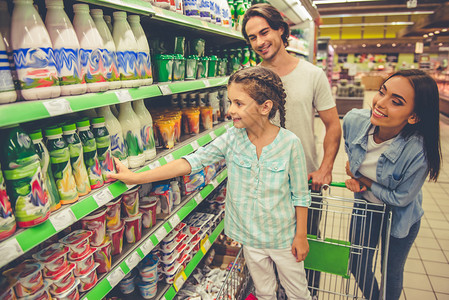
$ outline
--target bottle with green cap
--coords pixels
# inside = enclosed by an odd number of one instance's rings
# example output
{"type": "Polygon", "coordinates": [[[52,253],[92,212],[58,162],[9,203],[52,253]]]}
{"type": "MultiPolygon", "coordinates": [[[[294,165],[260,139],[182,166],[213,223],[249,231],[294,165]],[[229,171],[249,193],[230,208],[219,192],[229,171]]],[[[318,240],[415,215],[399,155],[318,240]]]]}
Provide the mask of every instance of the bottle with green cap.
{"type": "Polygon", "coordinates": [[[76,184],[79,196],[87,195],[91,190],[89,179],[86,167],[84,162],[83,149],[81,141],[76,131],[76,127],[75,123],[67,123],[62,126],[63,133],[63,137],[68,145],[70,156],[70,161],[72,169],[72,173],[74,177],[76,184]]]}
{"type": "Polygon", "coordinates": [[[250,56],[251,54],[248,46],[245,46],[243,49],[243,53],[242,57],[241,64],[243,68],[246,68],[250,66],[250,56]]]}
{"type": "Polygon", "coordinates": [[[140,132],[141,128],[141,124],[137,115],[134,111],[132,107],[130,102],[122,102],[120,105],[120,113],[118,118],[123,131],[123,136],[124,136],[128,151],[128,163],[130,168],[136,168],[144,165],[145,163],[144,147],[142,139],[140,132]]]}
{"type": "Polygon", "coordinates": [[[0,135],[0,159],[5,180],[7,193],[10,199],[16,221],[17,226],[22,227],[31,227],[39,224],[45,221],[48,217],[50,213],[50,203],[46,193],[44,193],[44,182],[41,169],[39,157],[36,153],[35,148],[30,138],[22,129],[18,124],[2,128],[0,135]]]}
{"type": "Polygon", "coordinates": [[[40,159],[41,168],[43,177],[45,184],[45,190],[44,192],[48,195],[50,203],[50,208],[52,212],[60,208],[61,206],[58,190],[51,169],[50,155],[48,150],[43,142],[42,130],[38,130],[30,133],[30,137],[35,147],[36,152],[40,159]]]}
{"type": "Polygon", "coordinates": [[[243,18],[246,11],[244,2],[242,1],[244,0],[237,0],[234,2],[235,10],[235,28],[237,31],[241,31],[242,28],[243,18]]]}
{"type": "Polygon", "coordinates": [[[5,181],[1,169],[1,164],[0,167],[0,241],[4,240],[10,236],[15,232],[16,228],[16,223],[15,218],[8,195],[6,190],[5,181]]]}
{"type": "Polygon", "coordinates": [[[79,198],[75,180],[73,176],[70,161],[70,155],[68,146],[62,136],[62,127],[50,127],[45,129],[45,135],[47,139],[47,147],[50,155],[51,167],[52,172],[57,186],[61,204],[68,204],[76,202],[79,198]]]}
{"type": "Polygon", "coordinates": [[[83,147],[83,154],[91,188],[91,189],[95,189],[100,187],[104,185],[104,181],[102,175],[101,169],[97,155],[97,149],[95,137],[90,129],[90,123],[88,119],[83,119],[76,123],[78,134],[81,140],[83,147]]]}
{"type": "Polygon", "coordinates": [[[257,55],[255,51],[251,49],[250,52],[250,66],[257,66],[257,55]]]}
{"type": "Polygon", "coordinates": [[[109,133],[105,125],[105,117],[98,117],[93,119],[92,120],[92,132],[95,138],[97,151],[97,154],[101,169],[104,182],[106,183],[111,182],[116,180],[107,177],[107,174],[112,173],[116,173],[115,166],[112,156],[111,151],[111,142],[110,138],[109,133]]]}

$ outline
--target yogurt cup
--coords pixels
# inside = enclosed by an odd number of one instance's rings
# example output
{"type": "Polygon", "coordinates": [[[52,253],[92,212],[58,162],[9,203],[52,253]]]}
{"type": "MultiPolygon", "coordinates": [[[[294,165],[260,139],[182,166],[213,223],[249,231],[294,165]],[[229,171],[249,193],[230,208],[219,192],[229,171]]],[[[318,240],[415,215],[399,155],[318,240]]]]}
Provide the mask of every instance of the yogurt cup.
{"type": "Polygon", "coordinates": [[[131,244],[136,242],[140,240],[141,238],[141,224],[142,214],[140,213],[136,215],[137,216],[127,218],[123,221],[125,221],[125,234],[127,242],[131,244]]]}
{"type": "Polygon", "coordinates": [[[169,253],[173,251],[182,241],[186,239],[187,235],[181,232],[173,239],[173,240],[167,243],[161,243],[160,247],[161,247],[162,252],[167,253],[169,253]]]}
{"type": "Polygon", "coordinates": [[[107,234],[109,237],[112,243],[112,248],[111,255],[121,254],[123,247],[123,238],[125,225],[124,221],[120,221],[119,227],[116,229],[107,230],[107,234]]]}
{"type": "Polygon", "coordinates": [[[112,247],[111,240],[108,239],[104,244],[98,247],[96,252],[93,254],[95,262],[100,264],[99,265],[97,269],[97,273],[105,273],[110,271],[111,270],[112,262],[112,257],[111,253],[112,251],[112,247]]]}
{"type": "Polygon", "coordinates": [[[157,290],[157,280],[150,282],[144,281],[143,279],[137,281],[137,285],[139,289],[141,296],[145,299],[150,299],[156,296],[157,290]]]}
{"type": "Polygon", "coordinates": [[[120,227],[121,204],[121,197],[118,197],[114,202],[114,200],[106,204],[106,224],[107,230],[111,230],[116,229],[120,227]]]}
{"type": "Polygon", "coordinates": [[[82,257],[78,260],[74,260],[75,266],[76,264],[74,273],[76,277],[82,276],[90,272],[94,266],[95,262],[93,254],[97,251],[97,248],[91,248],[89,252],[83,257],[82,257]]]}
{"type": "Polygon", "coordinates": [[[79,260],[80,258],[85,257],[87,253],[91,251],[89,238],[93,235],[92,231],[84,230],[76,230],[60,240],[60,242],[68,246],[69,248],[69,254],[68,256],[69,260],[79,260]]]}
{"type": "Polygon", "coordinates": [[[156,211],[157,201],[155,201],[148,204],[146,204],[140,205],[139,210],[142,214],[142,226],[145,228],[152,228],[156,222],[156,211]]]}
{"type": "Polygon", "coordinates": [[[89,230],[93,232],[90,242],[90,246],[97,247],[104,243],[106,235],[106,208],[100,208],[92,213],[91,215],[85,217],[81,220],[82,228],[86,230],[89,230]]]}
{"type": "Polygon", "coordinates": [[[50,295],[49,288],[49,284],[45,282],[44,281],[44,285],[37,291],[34,294],[20,298],[17,299],[24,300],[52,300],[51,293],[50,295]]]}
{"type": "Polygon", "coordinates": [[[123,217],[127,218],[128,217],[132,217],[136,216],[139,212],[139,190],[140,186],[135,186],[135,187],[122,194],[122,206],[121,204],[122,209],[122,213],[123,217]]]}
{"type": "Polygon", "coordinates": [[[159,261],[159,258],[154,254],[149,254],[139,263],[138,267],[139,271],[142,281],[149,282],[156,281],[158,277],[157,272],[158,265],[159,261]]]}
{"type": "Polygon", "coordinates": [[[75,281],[75,278],[73,272],[75,268],[75,263],[71,262],[65,269],[63,272],[56,277],[52,278],[49,278],[51,282],[50,291],[55,293],[58,294],[64,293],[66,291],[71,288],[75,281]]]}
{"type": "Polygon", "coordinates": [[[16,300],[16,296],[13,287],[16,282],[17,281],[12,278],[6,278],[6,276],[2,276],[1,278],[0,276],[0,299],[5,300],[16,300]]]}
{"type": "Polygon", "coordinates": [[[135,282],[136,274],[135,270],[132,270],[120,281],[119,286],[120,291],[124,294],[129,294],[135,291],[135,282]]]}
{"type": "Polygon", "coordinates": [[[99,265],[98,263],[95,263],[93,269],[88,273],[82,276],[77,277],[77,280],[78,278],[80,282],[79,285],[79,292],[85,292],[93,288],[96,284],[98,280],[97,274],[96,270],[99,265]]]}
{"type": "Polygon", "coordinates": [[[51,294],[53,300],[79,300],[79,294],[78,287],[79,281],[77,278],[74,283],[70,288],[65,291],[61,293],[58,293],[52,290],[50,290],[50,294],[51,294]]]}
{"type": "Polygon", "coordinates": [[[18,280],[14,288],[17,297],[24,297],[29,296],[34,294],[38,291],[44,286],[44,282],[42,272],[43,265],[39,263],[35,263],[29,260],[25,261],[16,268],[20,273],[18,275],[18,280]]]}
{"type": "Polygon", "coordinates": [[[46,273],[46,277],[50,277],[55,275],[67,267],[68,263],[67,262],[67,254],[69,251],[69,247],[64,244],[60,243],[54,243],[42,250],[32,256],[41,263],[42,263],[45,268],[46,273]]]}

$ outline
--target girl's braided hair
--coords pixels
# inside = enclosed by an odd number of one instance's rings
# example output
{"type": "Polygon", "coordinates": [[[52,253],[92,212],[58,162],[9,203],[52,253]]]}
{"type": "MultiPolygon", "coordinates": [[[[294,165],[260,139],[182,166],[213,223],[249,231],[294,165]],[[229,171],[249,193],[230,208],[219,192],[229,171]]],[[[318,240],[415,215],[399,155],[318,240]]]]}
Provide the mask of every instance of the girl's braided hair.
{"type": "Polygon", "coordinates": [[[234,83],[238,83],[243,84],[243,88],[251,98],[255,100],[259,105],[263,104],[266,100],[271,100],[273,103],[273,107],[269,114],[268,118],[271,120],[275,117],[277,111],[279,110],[280,122],[281,127],[285,128],[285,104],[286,94],[280,77],[273,71],[267,68],[259,66],[251,67],[240,70],[232,74],[229,79],[228,86],[234,83]]]}

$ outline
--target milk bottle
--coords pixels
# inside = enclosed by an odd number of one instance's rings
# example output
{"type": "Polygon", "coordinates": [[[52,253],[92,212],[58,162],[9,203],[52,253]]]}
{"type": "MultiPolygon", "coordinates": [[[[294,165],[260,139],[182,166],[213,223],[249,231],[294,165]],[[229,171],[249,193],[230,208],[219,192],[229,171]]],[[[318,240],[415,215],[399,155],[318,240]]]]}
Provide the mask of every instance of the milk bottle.
{"type": "Polygon", "coordinates": [[[72,168],[72,173],[74,177],[76,184],[78,195],[81,196],[88,194],[91,190],[89,179],[87,171],[84,160],[83,147],[79,136],[76,131],[76,125],[73,123],[69,123],[62,126],[63,133],[63,137],[68,145],[70,156],[70,161],[72,168]]]}
{"type": "Polygon", "coordinates": [[[103,16],[105,23],[106,21],[107,26],[111,33],[112,35],[113,28],[112,23],[112,19],[110,15],[105,15],[103,16]]]}
{"type": "Polygon", "coordinates": [[[117,57],[115,44],[110,30],[107,25],[103,17],[103,11],[100,9],[91,9],[90,13],[97,28],[103,40],[104,45],[103,54],[104,65],[106,72],[106,78],[109,83],[109,89],[116,89],[121,88],[122,84],[120,81],[120,75],[117,64],[117,57]]]}
{"type": "Polygon", "coordinates": [[[151,115],[145,106],[143,98],[142,100],[138,100],[133,102],[133,108],[140,121],[141,127],[140,131],[144,149],[145,160],[150,160],[156,156],[156,151],[154,138],[153,125],[153,121],[151,115]]]}
{"type": "Polygon", "coordinates": [[[115,11],[113,14],[114,21],[113,26],[113,38],[116,46],[118,63],[121,82],[122,80],[122,87],[137,87],[141,84],[137,71],[137,58],[138,48],[136,39],[126,19],[126,12],[120,11],[115,11]]]}
{"type": "Polygon", "coordinates": [[[22,96],[26,100],[46,99],[59,96],[61,92],[57,72],[53,58],[53,52],[51,40],[42,20],[33,5],[33,0],[14,0],[14,9],[12,17],[11,32],[11,41],[14,54],[13,54],[22,96]]]}
{"type": "Polygon", "coordinates": [[[107,174],[116,173],[115,166],[111,153],[111,143],[109,133],[105,125],[105,117],[98,117],[93,119],[92,120],[92,131],[94,135],[96,143],[98,160],[99,160],[103,178],[104,182],[107,183],[115,180],[107,177],[107,174]]]}
{"type": "Polygon", "coordinates": [[[61,204],[69,204],[77,201],[79,198],[75,180],[73,176],[70,160],[70,155],[68,146],[62,136],[62,127],[51,127],[46,129],[45,130],[45,135],[47,139],[47,145],[50,155],[51,167],[59,193],[61,204]]]}
{"type": "Polygon", "coordinates": [[[42,174],[39,157],[35,152],[35,148],[29,136],[17,125],[12,125],[2,129],[0,133],[0,158],[8,195],[12,205],[18,227],[31,227],[39,224],[45,221],[48,217],[50,213],[50,202],[43,188],[45,184],[42,174]]]}
{"type": "Polygon", "coordinates": [[[137,63],[138,67],[138,73],[141,79],[141,85],[149,85],[153,83],[152,74],[152,70],[150,52],[149,44],[144,31],[140,23],[140,15],[129,15],[128,19],[130,26],[137,41],[138,50],[139,50],[137,57],[138,57],[137,63]]]}
{"type": "Polygon", "coordinates": [[[111,144],[111,150],[112,156],[117,158],[128,168],[128,152],[127,147],[125,141],[123,137],[122,127],[121,127],[120,123],[111,111],[110,106],[105,106],[98,109],[98,115],[104,117],[106,127],[109,133],[111,144]]]}
{"type": "Polygon", "coordinates": [[[116,118],[120,117],[119,116],[119,112],[116,105],[110,105],[110,107],[111,111],[116,118]]]}
{"type": "Polygon", "coordinates": [[[145,156],[143,152],[143,144],[142,139],[140,133],[140,121],[137,123],[138,117],[133,110],[130,102],[125,102],[120,104],[120,108],[119,121],[122,127],[124,137],[127,145],[128,151],[128,162],[130,168],[136,168],[144,165],[145,161],[145,156]]]}
{"type": "Polygon", "coordinates": [[[43,138],[41,130],[33,132],[29,134],[35,147],[36,152],[40,159],[42,174],[44,178],[45,186],[45,191],[49,198],[51,211],[55,211],[61,207],[60,199],[58,191],[53,175],[51,168],[50,155],[48,150],[43,142],[43,138]]]}
{"type": "Polygon", "coordinates": [[[7,50],[2,36],[0,32],[0,104],[13,102],[16,101],[17,97],[11,72],[7,51],[7,50]]]}
{"type": "Polygon", "coordinates": [[[83,80],[80,70],[80,65],[79,54],[80,48],[77,36],[71,23],[64,10],[64,5],[63,0],[46,0],[47,13],[45,23],[52,42],[56,67],[58,72],[61,91],[61,95],[75,95],[85,93],[87,89],[86,83],[83,80]]]}
{"type": "Polygon", "coordinates": [[[73,6],[74,14],[73,25],[80,44],[80,63],[83,76],[87,85],[87,92],[98,92],[107,90],[109,88],[109,84],[106,80],[106,73],[104,66],[102,55],[103,47],[103,41],[89,13],[89,6],[86,4],[74,4],[73,6]]]}
{"type": "Polygon", "coordinates": [[[86,119],[75,123],[78,129],[78,133],[83,145],[83,151],[84,159],[88,174],[91,187],[91,189],[95,189],[101,187],[104,183],[100,166],[97,155],[97,151],[95,138],[93,134],[90,129],[90,121],[86,119]]]}

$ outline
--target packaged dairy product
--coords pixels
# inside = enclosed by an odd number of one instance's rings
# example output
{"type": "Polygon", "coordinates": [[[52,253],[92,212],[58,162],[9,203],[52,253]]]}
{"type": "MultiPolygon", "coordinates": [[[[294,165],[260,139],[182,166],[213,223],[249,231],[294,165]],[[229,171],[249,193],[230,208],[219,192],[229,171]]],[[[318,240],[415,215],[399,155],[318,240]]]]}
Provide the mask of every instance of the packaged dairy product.
{"type": "Polygon", "coordinates": [[[145,160],[149,160],[153,159],[156,155],[156,150],[154,138],[153,125],[153,121],[151,115],[145,106],[143,98],[142,100],[138,100],[133,102],[133,109],[139,119],[141,128],[140,131],[141,136],[144,148],[145,160]]]}
{"type": "Polygon", "coordinates": [[[83,147],[79,136],[76,131],[76,127],[75,123],[67,123],[62,126],[63,136],[65,140],[68,145],[70,156],[70,161],[72,168],[72,172],[76,183],[77,189],[79,196],[88,194],[91,190],[89,179],[87,171],[85,164],[84,159],[83,147]]]}
{"type": "Polygon", "coordinates": [[[33,5],[33,0],[14,0],[14,7],[11,26],[11,42],[13,50],[14,61],[16,68],[22,97],[26,100],[46,99],[59,96],[61,92],[55,63],[51,39],[40,16],[33,5]]]}
{"type": "Polygon", "coordinates": [[[117,54],[117,58],[121,82],[122,80],[122,87],[138,87],[141,83],[137,71],[137,53],[139,52],[136,39],[126,18],[126,12],[120,11],[115,11],[113,14],[114,21],[113,26],[113,38],[116,46],[117,54]]]}
{"type": "Polygon", "coordinates": [[[75,31],[69,19],[64,10],[64,5],[63,0],[46,0],[47,13],[45,23],[53,45],[54,57],[55,63],[59,78],[59,82],[61,89],[61,95],[75,95],[85,93],[88,88],[83,80],[80,68],[80,61],[79,57],[80,47],[75,31]]]}
{"type": "Polygon", "coordinates": [[[80,60],[81,70],[87,85],[87,92],[98,92],[108,90],[109,86],[109,82],[106,81],[106,72],[102,55],[103,49],[104,49],[103,40],[98,31],[89,13],[89,6],[86,4],[74,4],[73,9],[75,14],[73,20],[73,25],[80,44],[80,60]]]}
{"type": "Polygon", "coordinates": [[[0,104],[6,103],[10,103],[16,101],[17,95],[15,89],[11,71],[6,47],[3,40],[1,33],[0,34],[0,104]]]}
{"type": "Polygon", "coordinates": [[[140,119],[138,117],[133,110],[130,102],[125,102],[120,104],[120,108],[119,121],[121,125],[127,146],[128,150],[128,162],[130,168],[136,168],[144,165],[145,159],[143,144],[142,139],[140,132],[141,127],[140,122],[135,122],[140,119]]]}
{"type": "Polygon", "coordinates": [[[114,181],[114,179],[108,178],[107,174],[116,172],[114,163],[112,158],[111,149],[111,142],[110,138],[109,133],[105,125],[105,117],[98,117],[93,119],[92,120],[92,132],[95,138],[97,150],[98,159],[101,167],[103,179],[105,183],[109,182],[114,181]]]}
{"type": "Polygon", "coordinates": [[[151,61],[149,44],[144,31],[140,23],[140,15],[129,15],[128,19],[130,26],[137,41],[138,50],[137,59],[137,66],[138,74],[140,78],[140,85],[149,85],[153,83],[151,61]]]}
{"type": "Polygon", "coordinates": [[[112,35],[113,28],[112,23],[112,19],[110,15],[104,15],[103,17],[107,25],[107,26],[111,33],[112,35]]]}
{"type": "Polygon", "coordinates": [[[121,88],[122,84],[120,80],[120,74],[118,69],[117,56],[115,44],[110,30],[108,26],[103,17],[103,11],[100,9],[91,9],[90,13],[97,28],[103,40],[104,46],[103,52],[102,54],[104,63],[104,67],[106,71],[106,79],[109,83],[109,89],[116,89],[121,88]]]}

